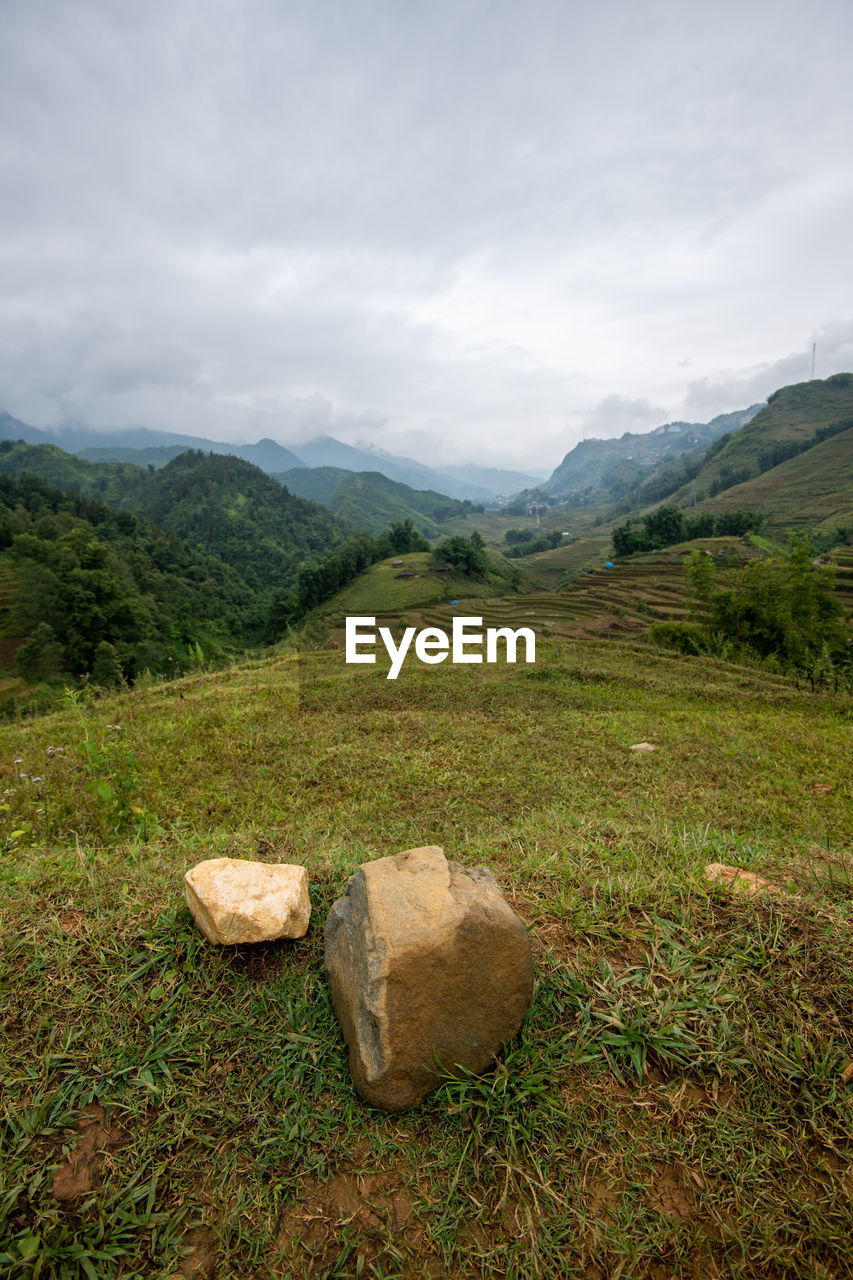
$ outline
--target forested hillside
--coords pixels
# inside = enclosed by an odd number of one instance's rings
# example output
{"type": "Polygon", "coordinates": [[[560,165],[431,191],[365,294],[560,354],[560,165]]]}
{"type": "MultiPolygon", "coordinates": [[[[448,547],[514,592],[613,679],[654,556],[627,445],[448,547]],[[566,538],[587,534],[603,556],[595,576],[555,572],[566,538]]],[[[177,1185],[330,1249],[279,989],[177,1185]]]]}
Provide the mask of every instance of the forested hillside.
{"type": "Polygon", "coordinates": [[[53,679],[65,673],[78,677],[93,671],[101,644],[111,645],[125,676],[131,679],[144,668],[165,674],[185,664],[191,654],[215,653],[261,639],[266,621],[265,604],[234,569],[215,556],[191,549],[135,512],[120,512],[77,493],[65,493],[37,477],[0,477],[0,631],[5,638],[30,638],[17,652],[17,671],[30,680],[53,679]]]}
{"type": "Polygon", "coordinates": [[[112,504],[125,503],[138,491],[145,478],[146,469],[129,462],[91,462],[80,458],[52,444],[33,444],[8,439],[0,441],[0,473],[13,476],[34,475],[64,490],[75,490],[88,497],[112,504]]]}
{"type": "Polygon", "coordinates": [[[157,471],[119,463],[89,464],[50,445],[32,445],[0,443],[0,633],[5,667],[30,684],[88,677],[101,685],[134,678],[143,670],[166,675],[207,659],[277,638],[277,602],[295,592],[301,571],[323,560],[346,537],[342,525],[319,505],[295,497],[253,465],[232,456],[185,453],[157,471]],[[57,487],[32,472],[35,467],[58,480],[57,487]]]}
{"type": "Polygon", "coordinates": [[[316,503],[294,496],[256,466],[232,455],[206,454],[199,450],[186,451],[158,470],[117,462],[94,463],[83,460],[51,445],[30,446],[20,442],[0,441],[0,473],[37,475],[65,490],[74,490],[123,510],[133,510],[192,546],[217,555],[240,570],[255,588],[274,595],[288,585],[305,562],[325,555],[346,536],[344,526],[316,503]]]}
{"type": "Polygon", "coordinates": [[[190,544],[214,552],[239,569],[253,586],[262,591],[281,592],[306,561],[322,557],[345,538],[344,526],[318,504],[296,497],[255,466],[232,456],[188,451],[156,472],[147,474],[132,502],[152,520],[190,544]]]}

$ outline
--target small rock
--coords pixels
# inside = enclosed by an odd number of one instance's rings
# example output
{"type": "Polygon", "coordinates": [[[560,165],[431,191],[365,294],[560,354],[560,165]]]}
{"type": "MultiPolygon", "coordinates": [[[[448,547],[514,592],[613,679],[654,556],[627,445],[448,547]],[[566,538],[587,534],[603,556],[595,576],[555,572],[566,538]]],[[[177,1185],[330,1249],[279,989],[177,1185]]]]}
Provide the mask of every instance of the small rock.
{"type": "Polygon", "coordinates": [[[345,896],[333,903],[326,925],[325,963],[334,1007],[348,1045],[350,1069],[359,1094],[367,1103],[390,1112],[417,1106],[440,1082],[442,1071],[468,1070],[479,1074],[489,1066],[498,1052],[516,1033],[532,1001],[534,976],[530,944],[525,925],[511,909],[490,872],[482,867],[468,869],[447,860],[441,847],[418,848],[365,863],[351,880],[345,896]]]}
{"type": "Polygon", "coordinates": [[[707,864],[704,870],[704,877],[711,882],[721,882],[734,890],[749,894],[767,893],[776,894],[782,892],[779,888],[767,880],[750,871],[721,863],[707,864]]]}
{"type": "Polygon", "coordinates": [[[632,745],[629,749],[633,751],[650,752],[657,750],[656,746],[646,741],[632,745]]]}
{"type": "Polygon", "coordinates": [[[204,861],[189,870],[184,877],[187,904],[196,923],[211,943],[229,945],[301,937],[306,933],[310,917],[307,869],[301,865],[271,864],[236,858],[221,857],[204,861]]]}

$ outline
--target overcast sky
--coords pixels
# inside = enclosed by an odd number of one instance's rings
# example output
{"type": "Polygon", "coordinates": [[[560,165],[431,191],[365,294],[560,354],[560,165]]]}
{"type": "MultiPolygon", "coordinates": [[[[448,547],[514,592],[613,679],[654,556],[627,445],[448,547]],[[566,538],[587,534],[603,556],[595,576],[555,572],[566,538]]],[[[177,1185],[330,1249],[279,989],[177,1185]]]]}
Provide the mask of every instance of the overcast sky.
{"type": "Polygon", "coordinates": [[[847,1],[691,0],[236,0],[0,0],[0,407],[40,427],[74,419],[96,426],[141,425],[240,440],[269,436],[288,444],[322,432],[439,462],[474,460],[549,472],[580,437],[651,428],[675,417],[701,422],[809,377],[815,341],[817,377],[853,368],[853,6],[847,1]]]}

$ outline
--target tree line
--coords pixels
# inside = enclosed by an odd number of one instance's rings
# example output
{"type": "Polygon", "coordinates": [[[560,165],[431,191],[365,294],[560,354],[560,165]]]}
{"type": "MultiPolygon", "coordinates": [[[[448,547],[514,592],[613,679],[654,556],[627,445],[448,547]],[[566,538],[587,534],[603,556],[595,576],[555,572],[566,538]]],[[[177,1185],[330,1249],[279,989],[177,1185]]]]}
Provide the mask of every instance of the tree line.
{"type": "Polygon", "coordinates": [[[664,505],[636,521],[629,519],[612,531],[612,550],[615,558],[625,557],[639,551],[650,551],[701,537],[741,536],[745,533],[759,531],[764,517],[757,513],[743,510],[715,514],[705,513],[690,515],[676,505],[664,505]]]}

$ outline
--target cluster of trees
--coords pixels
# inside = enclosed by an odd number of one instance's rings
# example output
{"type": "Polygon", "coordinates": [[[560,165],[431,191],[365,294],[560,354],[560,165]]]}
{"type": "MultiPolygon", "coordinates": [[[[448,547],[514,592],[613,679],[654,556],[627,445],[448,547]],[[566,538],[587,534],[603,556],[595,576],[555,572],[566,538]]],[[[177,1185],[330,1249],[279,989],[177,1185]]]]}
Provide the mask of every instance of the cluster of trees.
{"type": "Polygon", "coordinates": [[[316,565],[304,567],[299,573],[295,591],[277,601],[271,616],[271,630],[279,633],[340,591],[371,565],[390,556],[429,550],[429,544],[413,527],[412,519],[408,518],[376,537],[363,533],[354,534],[316,565]]]}
{"type": "Polygon", "coordinates": [[[649,551],[696,538],[719,536],[742,536],[745,532],[758,531],[764,519],[757,513],[740,510],[715,515],[708,513],[689,515],[678,506],[665,505],[646,515],[637,523],[629,519],[612,531],[612,547],[614,557],[623,557],[638,551],[649,551]]]}
{"type": "Polygon", "coordinates": [[[93,674],[100,651],[102,669],[107,659],[101,645],[108,644],[128,680],[146,668],[154,672],[165,672],[185,662],[190,648],[200,642],[211,652],[231,644],[245,644],[260,636],[264,621],[263,604],[235,571],[215,556],[189,549],[177,539],[132,512],[118,512],[78,493],[64,493],[37,477],[0,475],[0,538],[7,598],[3,629],[7,636],[31,638],[17,653],[17,669],[30,680],[93,674]]]}
{"type": "Polygon", "coordinates": [[[735,572],[725,570],[722,580],[711,557],[698,551],[691,552],[686,571],[694,625],[667,624],[673,632],[669,639],[683,649],[719,651],[725,643],[735,652],[774,660],[781,668],[816,678],[850,671],[850,647],[839,601],[834,593],[833,567],[814,564],[814,547],[805,535],[792,535],[787,552],[781,556],[751,560],[735,572]]]}
{"type": "Polygon", "coordinates": [[[546,532],[538,529],[528,529],[526,530],[508,530],[505,534],[505,539],[510,545],[510,549],[506,554],[511,558],[518,558],[549,550],[554,548],[562,543],[562,534],[559,530],[546,532]]]}
{"type": "Polygon", "coordinates": [[[482,536],[475,529],[469,538],[459,535],[448,538],[435,548],[433,554],[435,562],[439,565],[450,565],[456,567],[469,576],[475,578],[484,578],[490,565],[482,536]]]}
{"type": "Polygon", "coordinates": [[[744,483],[752,478],[753,472],[752,467],[748,465],[735,468],[729,464],[723,464],[718,476],[711,482],[707,495],[712,498],[738,484],[744,483]]]}

